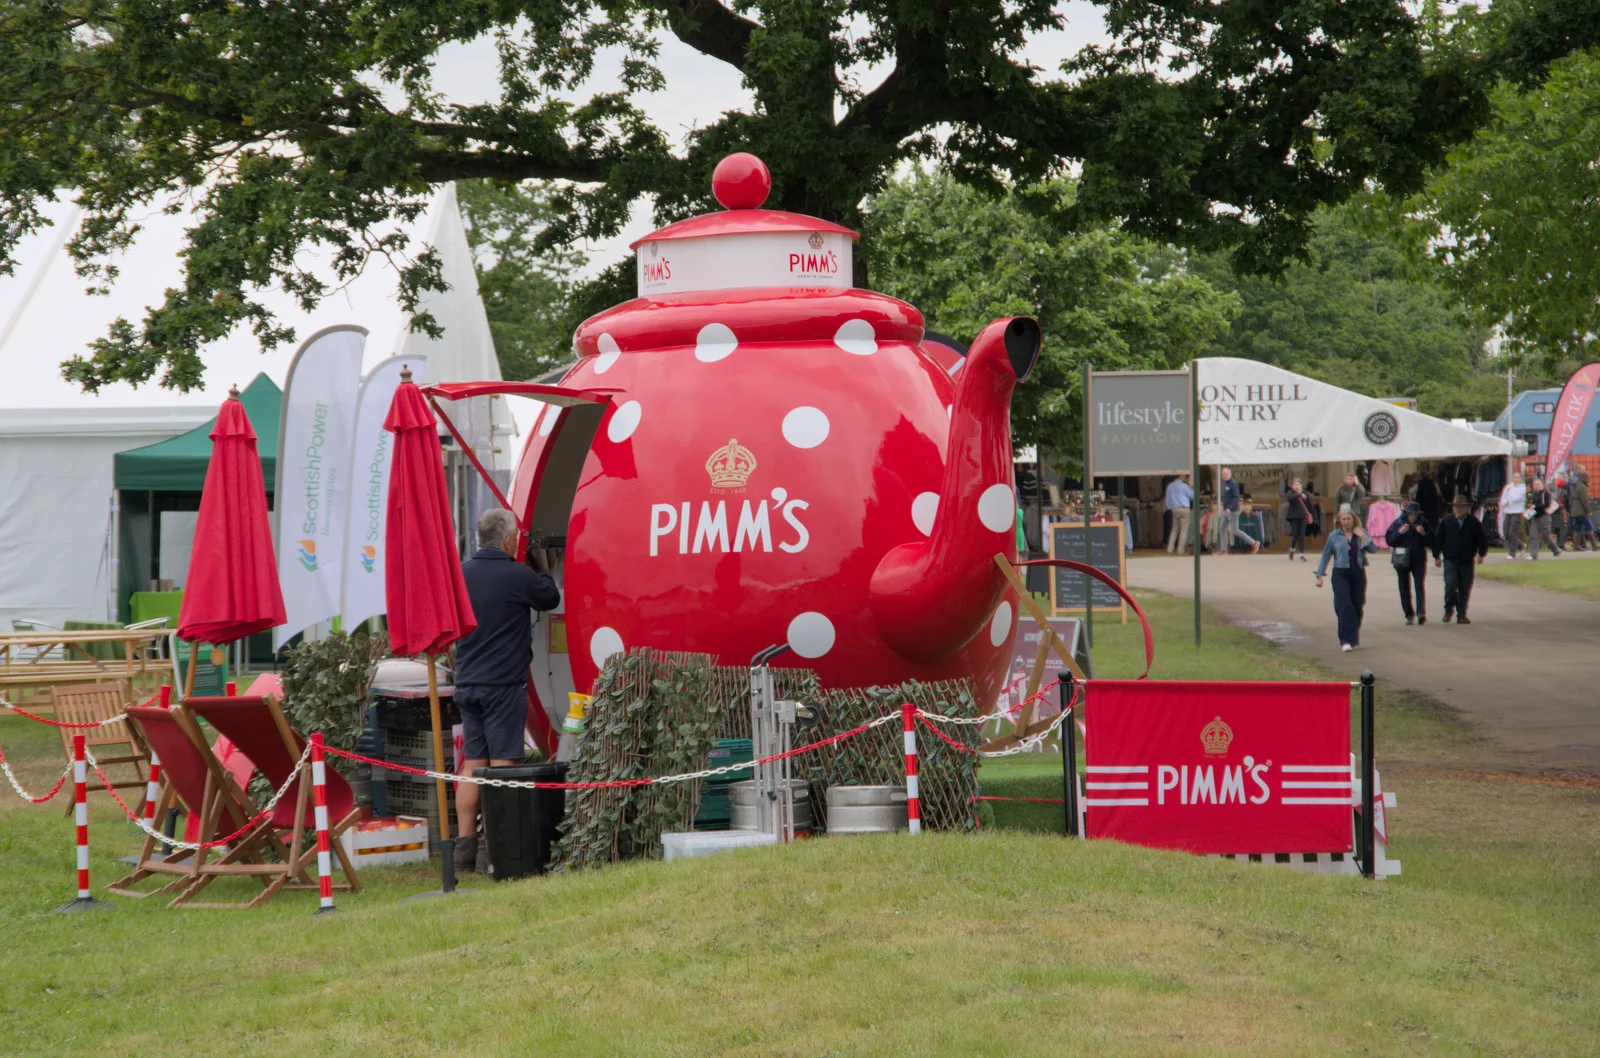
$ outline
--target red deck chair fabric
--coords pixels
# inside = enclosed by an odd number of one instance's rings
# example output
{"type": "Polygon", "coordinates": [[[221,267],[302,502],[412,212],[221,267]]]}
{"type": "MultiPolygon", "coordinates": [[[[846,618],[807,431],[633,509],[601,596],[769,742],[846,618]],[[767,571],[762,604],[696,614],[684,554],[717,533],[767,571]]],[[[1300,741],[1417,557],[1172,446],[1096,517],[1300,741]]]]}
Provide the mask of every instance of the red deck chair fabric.
{"type": "MultiPolygon", "coordinates": [[[[241,790],[247,790],[256,769],[252,761],[225,736],[218,736],[211,746],[211,752],[223,768],[238,785],[241,790]]],[[[199,840],[198,835],[201,823],[199,815],[192,812],[188,815],[185,827],[184,841],[195,842],[199,840]]]]}
{"type": "MultiPolygon", "coordinates": [[[[154,818],[160,820],[177,803],[188,809],[191,822],[189,841],[208,841],[237,832],[257,814],[241,787],[231,779],[206,746],[198,726],[184,710],[133,705],[127,714],[162,762],[162,784],[154,818]]],[[[185,901],[219,873],[283,874],[284,867],[264,864],[257,852],[267,844],[283,851],[269,823],[264,820],[234,840],[233,847],[219,862],[207,864],[208,856],[184,850],[165,857],[156,852],[156,838],[147,835],[133,872],[106,887],[122,896],[142,897],[178,890],[177,904],[185,901]],[[141,892],[128,887],[155,874],[178,876],[176,880],[156,890],[141,892]],[[223,872],[223,866],[237,861],[237,865],[223,872]]],[[[271,885],[270,878],[263,877],[263,884],[271,885]]]]}
{"type": "MultiPolygon", "coordinates": [[[[258,696],[211,697],[190,697],[184,707],[210,725],[252,760],[256,767],[276,790],[286,781],[307,744],[302,737],[292,731],[272,700],[258,696]]],[[[354,794],[345,779],[332,766],[325,768],[327,805],[331,831],[335,836],[343,827],[338,825],[356,810],[354,794]]],[[[273,817],[274,825],[281,828],[294,825],[295,805],[292,797],[286,795],[278,804],[273,817]]]]}

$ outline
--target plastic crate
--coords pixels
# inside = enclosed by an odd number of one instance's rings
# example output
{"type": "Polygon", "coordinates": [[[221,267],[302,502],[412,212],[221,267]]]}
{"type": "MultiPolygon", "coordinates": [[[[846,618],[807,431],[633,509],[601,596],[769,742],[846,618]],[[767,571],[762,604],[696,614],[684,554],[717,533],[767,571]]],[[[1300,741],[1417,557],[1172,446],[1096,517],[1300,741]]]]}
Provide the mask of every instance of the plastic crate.
{"type": "MultiPolygon", "coordinates": [[[[724,739],[718,741],[708,754],[707,768],[718,768],[737,763],[749,763],[753,758],[753,748],[751,739],[724,739]]],[[[751,769],[740,769],[736,771],[708,778],[705,782],[706,786],[724,786],[730,783],[754,778],[751,769]]]]}
{"type": "MultiPolygon", "coordinates": [[[[432,734],[431,730],[409,730],[389,729],[384,731],[384,742],[383,757],[386,761],[411,767],[432,770],[434,765],[432,734]]],[[[443,739],[445,754],[445,770],[451,770],[453,756],[449,736],[443,739]]]]}
{"type": "MultiPolygon", "coordinates": [[[[376,689],[371,696],[374,726],[385,731],[432,731],[432,724],[430,703],[425,688],[419,693],[410,689],[376,689]]],[[[439,688],[441,729],[446,730],[460,722],[460,715],[453,701],[453,688],[439,688]]]]}
{"type": "Polygon", "coordinates": [[[386,866],[425,861],[429,855],[433,830],[428,818],[420,816],[403,816],[367,820],[345,830],[340,837],[350,858],[358,871],[370,866],[386,866]]]}
{"type": "MultiPolygon", "coordinates": [[[[429,823],[429,851],[438,851],[439,824],[435,786],[431,780],[417,781],[391,778],[386,785],[386,800],[388,811],[394,814],[422,817],[429,823]]],[[[447,803],[449,807],[449,823],[452,836],[457,836],[459,830],[455,804],[453,784],[447,784],[447,803]]]]}

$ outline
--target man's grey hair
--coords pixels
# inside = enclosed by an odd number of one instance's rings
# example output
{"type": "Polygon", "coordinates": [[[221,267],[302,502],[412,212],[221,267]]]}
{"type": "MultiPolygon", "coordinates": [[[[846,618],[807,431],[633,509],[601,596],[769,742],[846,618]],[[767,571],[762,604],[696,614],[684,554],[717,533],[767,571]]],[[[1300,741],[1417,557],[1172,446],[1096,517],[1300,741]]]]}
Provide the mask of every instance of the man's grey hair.
{"type": "Polygon", "coordinates": [[[477,538],[478,546],[499,548],[507,536],[515,534],[519,529],[512,513],[504,509],[492,509],[483,513],[477,521],[477,538]]]}

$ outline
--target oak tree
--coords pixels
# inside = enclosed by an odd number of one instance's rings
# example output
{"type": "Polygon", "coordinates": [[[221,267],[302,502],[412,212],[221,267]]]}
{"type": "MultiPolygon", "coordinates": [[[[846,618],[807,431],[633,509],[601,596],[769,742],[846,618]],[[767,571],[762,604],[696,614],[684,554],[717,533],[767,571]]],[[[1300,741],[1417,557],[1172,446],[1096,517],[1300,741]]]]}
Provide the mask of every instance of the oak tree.
{"type": "MultiPolygon", "coordinates": [[[[733,148],[760,153],[775,171],[773,205],[855,224],[862,205],[904,161],[935,158],[965,183],[1027,185],[1076,171],[1080,191],[1058,220],[1117,216],[1131,233],[1232,253],[1242,268],[1274,268],[1301,250],[1314,209],[1374,181],[1408,193],[1483,114],[1482,56],[1430,52],[1404,0],[1101,0],[1109,44],[1086,48],[1058,71],[1035,70],[1021,56],[1027,37],[1063,24],[1052,0],[242,0],[11,0],[0,12],[0,261],[40,219],[43,198],[76,194],[87,214],[71,250],[91,275],[131,236],[141,212],[187,195],[200,217],[189,233],[182,281],[146,319],[122,322],[65,371],[89,390],[116,379],[188,388],[199,379],[198,348],[233,327],[248,323],[267,347],[294,337],[254,297],[276,284],[310,304],[376,259],[395,259],[401,303],[442,282],[434,258],[401,259],[401,223],[422,211],[428,186],[455,179],[557,180],[545,245],[613,234],[645,195],[664,221],[707,207],[709,168],[733,148]],[[738,72],[755,100],[674,142],[640,107],[644,94],[672,90],[656,60],[666,37],[738,72]],[[453,101],[435,91],[431,67],[443,46],[487,37],[497,46],[500,97],[484,104],[453,101]],[[332,276],[301,267],[305,249],[318,249],[332,276]]],[[[1530,68],[1567,48],[1564,35],[1596,25],[1579,14],[1546,33],[1536,25],[1516,61],[1530,68]]],[[[1524,0],[1531,25],[1552,8],[1594,10],[1600,0],[1524,0]]],[[[425,313],[413,326],[438,329],[425,313]]]]}

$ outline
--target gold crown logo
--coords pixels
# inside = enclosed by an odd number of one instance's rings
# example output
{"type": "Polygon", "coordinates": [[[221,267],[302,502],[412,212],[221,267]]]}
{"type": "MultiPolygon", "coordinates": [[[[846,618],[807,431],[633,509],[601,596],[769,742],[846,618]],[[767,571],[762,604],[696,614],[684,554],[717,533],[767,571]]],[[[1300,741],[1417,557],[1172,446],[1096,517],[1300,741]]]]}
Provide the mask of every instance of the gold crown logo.
{"type": "Polygon", "coordinates": [[[704,464],[710,478],[712,487],[718,489],[743,489],[757,465],[756,457],[749,449],[739,445],[735,439],[731,439],[726,446],[716,449],[704,464]]]}
{"type": "Polygon", "coordinates": [[[1204,726],[1200,734],[1200,738],[1206,754],[1225,755],[1233,739],[1233,733],[1230,727],[1218,716],[1211,722],[1204,726]]]}
{"type": "Polygon", "coordinates": [[[824,240],[822,234],[814,231],[808,238],[808,245],[813,249],[819,249],[823,246],[824,240]]]}

